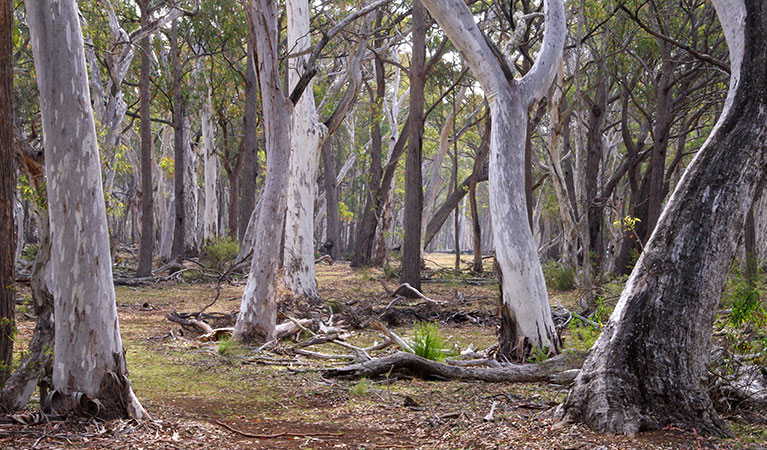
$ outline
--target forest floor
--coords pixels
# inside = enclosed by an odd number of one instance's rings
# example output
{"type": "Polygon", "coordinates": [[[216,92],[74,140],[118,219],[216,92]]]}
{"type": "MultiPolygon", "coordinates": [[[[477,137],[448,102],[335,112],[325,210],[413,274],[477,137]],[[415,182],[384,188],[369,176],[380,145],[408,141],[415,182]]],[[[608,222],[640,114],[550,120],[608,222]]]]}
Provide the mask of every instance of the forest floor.
{"type": "MultiPolygon", "coordinates": [[[[511,384],[453,381],[429,381],[407,376],[355,380],[323,379],[319,369],[342,364],[295,356],[292,341],[286,340],[266,355],[230,342],[204,342],[165,318],[169,312],[198,312],[215,297],[215,284],[188,282],[117,288],[118,311],[133,389],[146,409],[156,418],[154,422],[117,421],[102,423],[88,420],[44,423],[32,426],[0,423],[0,448],[103,448],[336,449],[412,448],[417,449],[632,449],[767,448],[767,425],[756,425],[734,416],[725,416],[737,437],[729,440],[709,439],[675,429],[640,434],[634,437],[599,434],[577,425],[557,426],[551,415],[568,391],[561,386],[538,383],[511,384]],[[492,421],[484,420],[494,402],[498,404],[492,421]]],[[[346,262],[317,266],[320,292],[326,304],[353,334],[346,341],[363,347],[383,338],[370,327],[354,329],[373,313],[400,336],[413,337],[415,321],[439,321],[441,333],[450,347],[484,349],[495,343],[497,283],[454,275],[447,267],[452,267],[453,256],[432,254],[425,259],[430,280],[422,284],[425,296],[448,302],[440,306],[420,300],[399,300],[390,306],[393,297],[387,293],[398,285],[376,269],[351,270],[346,262]]],[[[231,313],[238,310],[244,283],[226,284],[220,298],[207,312],[231,313]]],[[[590,346],[597,334],[575,329],[564,329],[566,347],[583,350],[590,346]]],[[[552,304],[577,309],[578,292],[550,292],[552,304]]],[[[19,323],[19,343],[22,348],[31,336],[35,321],[28,317],[19,323]]],[[[324,353],[343,352],[341,348],[325,344],[310,349],[324,353]]],[[[301,317],[302,305],[288,305],[283,312],[296,317],[301,317]]]]}

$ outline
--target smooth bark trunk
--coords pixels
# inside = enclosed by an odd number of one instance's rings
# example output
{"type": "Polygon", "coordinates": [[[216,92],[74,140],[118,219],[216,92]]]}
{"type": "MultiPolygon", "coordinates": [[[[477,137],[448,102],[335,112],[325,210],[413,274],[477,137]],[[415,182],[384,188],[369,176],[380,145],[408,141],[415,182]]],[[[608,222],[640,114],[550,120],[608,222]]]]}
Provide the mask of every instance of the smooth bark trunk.
{"type": "Polygon", "coordinates": [[[72,412],[106,418],[128,417],[143,418],[148,416],[131,390],[119,330],[112,274],[109,241],[96,131],[90,97],[82,36],[75,1],[55,1],[26,2],[26,7],[39,92],[43,127],[48,200],[52,241],[51,256],[54,303],[55,337],[51,406],[53,413],[72,412]]]}

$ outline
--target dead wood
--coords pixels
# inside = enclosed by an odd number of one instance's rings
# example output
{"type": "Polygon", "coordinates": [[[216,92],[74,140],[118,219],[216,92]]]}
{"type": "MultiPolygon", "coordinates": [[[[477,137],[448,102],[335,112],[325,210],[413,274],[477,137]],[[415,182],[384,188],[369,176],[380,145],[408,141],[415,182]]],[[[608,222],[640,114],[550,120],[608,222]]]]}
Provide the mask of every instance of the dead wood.
{"type": "Polygon", "coordinates": [[[361,363],[349,365],[344,367],[327,369],[322,372],[324,377],[337,377],[348,378],[373,377],[385,374],[389,372],[405,369],[422,378],[432,378],[466,380],[475,380],[491,382],[550,382],[560,384],[572,382],[577,374],[570,369],[576,369],[580,367],[583,361],[583,357],[572,354],[562,354],[539,364],[506,364],[496,368],[459,367],[425,359],[412,353],[398,352],[388,356],[361,363]]]}
{"type": "Polygon", "coordinates": [[[215,423],[234,433],[247,437],[259,439],[269,439],[283,437],[296,437],[300,438],[305,437],[338,437],[343,436],[343,432],[323,432],[301,433],[296,433],[284,432],[272,434],[254,434],[239,430],[216,419],[215,423]]]}
{"type": "Polygon", "coordinates": [[[448,302],[440,300],[435,300],[428,297],[408,283],[402,283],[393,293],[393,295],[399,295],[405,297],[412,297],[414,295],[428,302],[438,304],[448,304],[448,302]]]}
{"type": "Polygon", "coordinates": [[[324,255],[316,260],[315,259],[315,264],[320,263],[322,263],[327,265],[331,265],[335,264],[333,258],[329,255],[324,255]]]}
{"type": "Polygon", "coordinates": [[[211,334],[215,331],[211,326],[204,322],[203,321],[191,318],[184,318],[179,315],[175,311],[172,313],[166,314],[165,317],[172,322],[177,323],[185,327],[190,328],[194,330],[199,331],[205,334],[211,334]]]}
{"type": "Polygon", "coordinates": [[[403,350],[410,353],[414,353],[413,352],[412,346],[405,341],[401,338],[391,331],[385,326],[376,320],[372,320],[371,323],[373,326],[383,332],[388,338],[399,346],[403,350]]]}

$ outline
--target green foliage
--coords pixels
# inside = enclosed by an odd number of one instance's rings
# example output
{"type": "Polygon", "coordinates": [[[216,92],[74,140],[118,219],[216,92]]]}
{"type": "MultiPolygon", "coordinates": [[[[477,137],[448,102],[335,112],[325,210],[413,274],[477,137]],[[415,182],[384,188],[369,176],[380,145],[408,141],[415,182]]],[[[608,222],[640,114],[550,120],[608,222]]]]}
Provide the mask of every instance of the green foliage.
{"type": "Polygon", "coordinates": [[[732,311],[728,318],[729,323],[734,327],[738,327],[745,323],[751,323],[760,327],[765,326],[765,311],[761,302],[760,291],[756,288],[745,285],[739,285],[730,296],[732,303],[732,311]]]}
{"type": "Polygon", "coordinates": [[[36,257],[39,247],[37,244],[28,244],[23,249],[21,254],[21,258],[30,261],[35,261],[36,257]]]}
{"type": "Polygon", "coordinates": [[[439,327],[436,323],[430,322],[420,322],[415,324],[414,331],[413,343],[412,347],[415,354],[427,359],[437,361],[444,361],[447,355],[445,351],[447,348],[444,340],[440,334],[439,327]]]}
{"type": "Polygon", "coordinates": [[[548,261],[543,264],[543,271],[547,286],[558,291],[566,291],[571,290],[575,287],[576,277],[576,269],[572,267],[553,261],[548,261]]]}
{"type": "Polygon", "coordinates": [[[568,346],[574,350],[585,351],[591,348],[599,337],[601,330],[585,324],[575,317],[568,326],[571,333],[571,337],[568,341],[568,346]]]}
{"type": "Polygon", "coordinates": [[[370,387],[370,381],[365,377],[359,379],[357,383],[351,388],[350,393],[354,395],[360,396],[365,395],[368,391],[370,387]]]}
{"type": "Polygon", "coordinates": [[[239,243],[229,236],[221,236],[209,240],[204,246],[201,253],[201,259],[205,265],[219,271],[223,270],[226,264],[234,260],[239,252],[239,243]]]}
{"type": "Polygon", "coordinates": [[[239,342],[235,340],[230,338],[226,338],[218,342],[217,349],[218,354],[222,356],[230,356],[234,355],[240,351],[241,349],[239,342]]]}
{"type": "Polygon", "coordinates": [[[527,361],[531,363],[536,363],[538,364],[543,362],[548,358],[549,354],[548,349],[544,348],[540,348],[533,346],[530,354],[528,357],[527,361]]]}
{"type": "Polygon", "coordinates": [[[343,222],[352,223],[354,219],[354,212],[348,208],[348,207],[342,200],[338,205],[339,220],[343,222]]]}

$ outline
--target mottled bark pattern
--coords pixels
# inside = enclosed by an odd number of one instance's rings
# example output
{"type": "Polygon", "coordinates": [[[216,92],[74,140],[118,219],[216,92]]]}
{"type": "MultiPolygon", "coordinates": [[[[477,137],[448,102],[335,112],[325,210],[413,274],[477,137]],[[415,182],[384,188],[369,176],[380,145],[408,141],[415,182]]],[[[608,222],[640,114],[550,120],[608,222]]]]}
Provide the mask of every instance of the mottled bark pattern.
{"type": "Polygon", "coordinates": [[[274,338],[277,307],[277,285],[280,275],[279,261],[280,247],[285,215],[287,192],[287,177],[290,155],[289,130],[293,104],[281,89],[277,42],[277,19],[274,0],[252,0],[248,5],[257,39],[256,49],[259,56],[257,69],[263,109],[267,159],[265,182],[262,196],[255,210],[257,214],[254,227],[254,253],[248,278],[234,332],[236,338],[246,342],[270,340],[274,338]]]}
{"type": "Polygon", "coordinates": [[[75,1],[40,0],[25,3],[29,25],[39,93],[43,128],[51,238],[52,291],[54,296],[55,332],[52,405],[53,413],[73,412],[106,418],[127,417],[143,418],[147,416],[130,388],[119,329],[112,275],[109,241],[96,132],[89,91],[82,36],[75,1]]]}
{"type": "Polygon", "coordinates": [[[704,434],[725,435],[730,432],[712,406],[704,381],[711,340],[713,318],[737,248],[747,214],[758,192],[764,189],[767,161],[767,51],[763,38],[767,33],[767,5],[761,0],[716,0],[715,4],[730,48],[732,75],[730,90],[722,115],[707,142],[693,160],[673,194],[640,258],[606,327],[591,353],[560,411],[564,420],[583,422],[598,430],[631,434],[672,424],[704,434]]]}
{"type": "Polygon", "coordinates": [[[521,80],[510,79],[507,63],[498,59],[474,21],[474,16],[462,0],[422,0],[463,57],[472,72],[482,86],[490,105],[492,124],[490,139],[489,179],[490,209],[494,224],[493,231],[497,260],[501,276],[503,309],[507,311],[507,320],[502,321],[500,337],[511,341],[498,343],[508,352],[498,356],[513,359],[524,358],[529,348],[547,349],[551,353],[557,353],[561,345],[551,315],[545,283],[529,223],[525,187],[525,148],[528,124],[528,109],[548,91],[560,62],[566,34],[564,8],[562,0],[544,0],[545,32],[540,52],[534,64],[521,80]]]}

